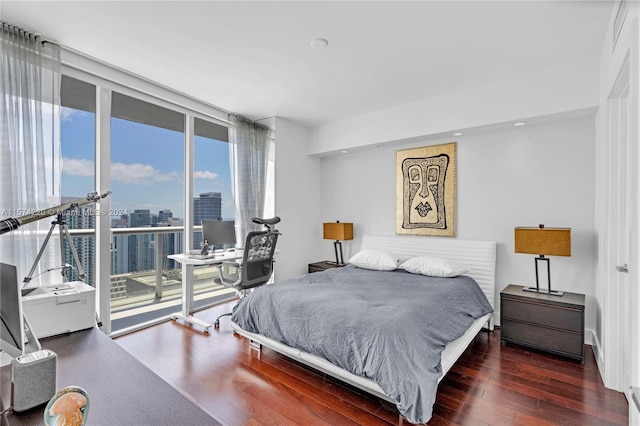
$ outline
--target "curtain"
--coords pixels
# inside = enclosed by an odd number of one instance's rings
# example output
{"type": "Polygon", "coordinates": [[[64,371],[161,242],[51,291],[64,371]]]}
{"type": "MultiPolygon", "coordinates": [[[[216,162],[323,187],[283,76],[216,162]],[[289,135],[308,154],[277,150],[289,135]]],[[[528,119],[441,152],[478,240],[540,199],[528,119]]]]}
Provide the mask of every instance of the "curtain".
{"type": "Polygon", "coordinates": [[[230,115],[229,139],[230,147],[230,161],[232,181],[232,192],[235,204],[235,217],[237,241],[243,245],[247,233],[253,230],[259,230],[260,226],[255,224],[250,220],[254,217],[263,217],[265,207],[267,176],[267,172],[272,131],[269,127],[251,121],[241,116],[230,115]]]}
{"type": "MultiPolygon", "coordinates": [[[[0,215],[2,219],[17,218],[60,204],[61,166],[60,133],[60,91],[61,65],[59,47],[43,41],[40,37],[2,21],[2,34],[0,40],[0,62],[2,73],[0,79],[0,122],[2,138],[0,142],[0,215]]],[[[20,280],[29,273],[49,229],[51,220],[37,220],[0,236],[0,260],[17,266],[20,280]]],[[[57,231],[47,245],[34,276],[60,265],[60,245],[57,231]]],[[[60,282],[61,278],[45,274],[31,281],[32,285],[43,283],[60,282]]]]}

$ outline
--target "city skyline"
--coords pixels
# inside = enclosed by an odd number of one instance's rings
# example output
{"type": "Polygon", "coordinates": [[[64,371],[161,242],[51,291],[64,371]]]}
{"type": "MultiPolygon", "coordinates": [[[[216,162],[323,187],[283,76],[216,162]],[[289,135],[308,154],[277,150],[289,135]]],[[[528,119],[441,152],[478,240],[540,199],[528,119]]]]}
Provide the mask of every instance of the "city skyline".
{"type": "MultiPolygon", "coordinates": [[[[233,218],[227,218],[221,217],[219,211],[221,210],[222,198],[221,193],[217,192],[206,192],[198,194],[194,199],[194,226],[199,226],[202,219],[210,219],[233,220],[233,218]],[[198,205],[209,199],[219,200],[213,206],[199,208],[198,205]]],[[[156,218],[158,223],[164,223],[168,221],[178,221],[181,226],[184,222],[184,217],[180,217],[174,216],[171,209],[166,208],[153,212],[149,209],[136,209],[124,212],[116,217],[112,215],[112,227],[121,227],[123,217],[130,217],[131,214],[140,213],[147,213],[150,217],[152,227],[155,225],[153,219],[156,218]],[[116,223],[120,221],[120,225],[116,223]]],[[[67,197],[63,197],[63,200],[71,201],[67,197]]],[[[127,221],[127,227],[130,225],[127,221]]]]}
{"type": "MultiPolygon", "coordinates": [[[[175,261],[166,256],[184,251],[182,230],[174,232],[164,232],[156,234],[129,234],[112,236],[110,272],[112,276],[153,270],[159,267],[164,271],[177,269],[175,261]],[[157,265],[156,250],[162,250],[162,265],[157,265]]],[[[112,218],[111,228],[134,228],[162,226],[167,224],[162,221],[176,220],[181,225],[183,220],[174,217],[168,208],[153,213],[148,209],[137,209],[117,219],[112,218]]],[[[95,285],[95,251],[92,237],[81,236],[73,238],[73,245],[80,263],[84,267],[86,274],[86,282],[91,285],[95,285]]],[[[194,199],[194,217],[196,221],[220,218],[222,200],[220,193],[206,192],[194,199]]],[[[96,204],[90,204],[64,212],[64,216],[69,229],[90,229],[95,226],[96,204]]],[[[127,297],[131,289],[119,277],[116,281],[118,297],[127,297]]],[[[65,245],[64,254],[67,264],[73,265],[74,261],[70,246],[65,245]]],[[[202,231],[194,230],[193,248],[199,248],[202,238],[202,231]]],[[[79,280],[79,271],[76,266],[71,272],[72,279],[79,280]]],[[[63,202],[74,201],[68,197],[62,197],[63,202]]],[[[135,280],[130,284],[135,286],[135,280]]],[[[137,289],[142,291],[144,287],[137,289]]]]}

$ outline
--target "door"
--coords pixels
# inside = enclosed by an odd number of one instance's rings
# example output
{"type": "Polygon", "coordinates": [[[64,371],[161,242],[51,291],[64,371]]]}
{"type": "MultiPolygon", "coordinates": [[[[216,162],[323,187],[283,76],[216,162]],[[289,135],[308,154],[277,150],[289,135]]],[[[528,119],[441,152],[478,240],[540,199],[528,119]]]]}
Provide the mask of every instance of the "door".
{"type": "Polygon", "coordinates": [[[612,96],[609,100],[610,122],[610,192],[611,196],[610,237],[610,265],[609,270],[612,288],[617,290],[617,308],[618,316],[617,321],[619,333],[618,343],[619,347],[618,357],[619,361],[615,374],[618,389],[626,393],[630,385],[631,370],[630,349],[631,332],[629,271],[630,257],[630,204],[631,196],[629,174],[630,169],[629,130],[629,119],[628,114],[630,107],[628,62],[625,62],[625,68],[616,83],[612,96]]]}
{"type": "Polygon", "coordinates": [[[608,140],[608,226],[606,239],[608,248],[605,264],[607,286],[605,294],[607,312],[605,314],[608,325],[605,329],[606,346],[604,379],[607,386],[625,393],[631,402],[630,386],[638,386],[640,370],[638,366],[640,318],[637,313],[639,304],[638,279],[638,147],[638,83],[637,20],[635,20],[631,31],[624,43],[628,48],[619,50],[625,53],[617,68],[617,74],[607,100],[608,114],[607,120],[608,140]]]}

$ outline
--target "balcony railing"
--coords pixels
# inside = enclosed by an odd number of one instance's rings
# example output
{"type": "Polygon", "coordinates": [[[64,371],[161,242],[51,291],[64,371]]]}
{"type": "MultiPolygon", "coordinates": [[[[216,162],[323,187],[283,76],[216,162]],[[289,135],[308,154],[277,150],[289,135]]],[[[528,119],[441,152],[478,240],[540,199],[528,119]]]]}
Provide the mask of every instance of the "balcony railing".
{"type": "MultiPolygon", "coordinates": [[[[180,311],[182,280],[180,264],[166,257],[171,254],[184,252],[184,226],[179,226],[164,227],[111,228],[111,279],[110,286],[112,331],[131,327],[138,323],[144,323],[180,311]]],[[[204,265],[194,268],[194,307],[200,308],[234,298],[236,292],[213,282],[218,276],[217,267],[204,265]]],[[[88,278],[87,282],[94,286],[95,261],[92,241],[81,241],[82,238],[92,238],[96,235],[94,229],[69,229],[73,241],[88,278]]],[[[199,232],[201,227],[194,227],[194,232],[199,232]]]]}

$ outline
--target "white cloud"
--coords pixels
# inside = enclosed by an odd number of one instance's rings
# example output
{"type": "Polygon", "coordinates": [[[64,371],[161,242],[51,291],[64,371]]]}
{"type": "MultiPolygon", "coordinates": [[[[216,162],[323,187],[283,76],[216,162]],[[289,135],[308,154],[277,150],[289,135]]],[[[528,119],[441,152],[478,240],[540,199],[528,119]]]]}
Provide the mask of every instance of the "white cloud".
{"type": "Polygon", "coordinates": [[[176,172],[162,173],[150,165],[135,163],[131,164],[117,163],[112,163],[111,172],[111,177],[113,181],[131,184],[150,184],[158,182],[164,182],[178,180],[182,177],[176,172]]]}
{"type": "MultiPolygon", "coordinates": [[[[150,165],[135,163],[131,164],[117,163],[112,163],[111,172],[111,180],[129,184],[138,184],[147,185],[159,182],[164,182],[177,180],[181,180],[181,175],[176,172],[162,173],[150,165]]],[[[94,176],[94,165],[93,161],[85,159],[65,158],[63,160],[63,173],[76,176],[94,176]]]]}
{"type": "Polygon", "coordinates": [[[94,162],[90,160],[86,159],[78,159],[65,157],[63,160],[63,173],[65,174],[77,176],[94,176],[94,162]]]}
{"type": "Polygon", "coordinates": [[[195,171],[194,174],[194,179],[208,179],[212,180],[217,179],[218,175],[217,173],[209,171],[195,171]]]}
{"type": "Polygon", "coordinates": [[[85,111],[79,110],[74,109],[62,106],[60,109],[60,118],[62,122],[70,121],[72,120],[74,116],[78,116],[82,115],[87,114],[85,111]]]}

